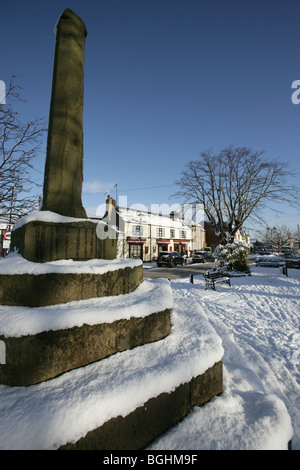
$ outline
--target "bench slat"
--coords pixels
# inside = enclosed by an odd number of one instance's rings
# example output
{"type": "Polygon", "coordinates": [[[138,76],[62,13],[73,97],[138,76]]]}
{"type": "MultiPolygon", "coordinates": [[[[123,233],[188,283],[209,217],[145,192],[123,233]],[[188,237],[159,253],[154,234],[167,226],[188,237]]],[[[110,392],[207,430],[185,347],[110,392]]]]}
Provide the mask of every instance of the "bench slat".
{"type": "Polygon", "coordinates": [[[205,286],[205,290],[209,287],[211,287],[214,291],[215,289],[215,284],[218,283],[228,283],[230,287],[231,286],[230,279],[230,277],[224,275],[221,271],[218,271],[213,273],[209,272],[208,272],[202,275],[204,276],[206,282],[205,286]]]}

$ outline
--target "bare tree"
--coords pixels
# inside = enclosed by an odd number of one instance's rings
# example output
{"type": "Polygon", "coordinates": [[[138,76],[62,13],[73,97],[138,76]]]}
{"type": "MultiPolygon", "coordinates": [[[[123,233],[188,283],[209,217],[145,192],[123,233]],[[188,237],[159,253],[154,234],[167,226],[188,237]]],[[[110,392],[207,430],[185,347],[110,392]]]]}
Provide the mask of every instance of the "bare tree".
{"type": "Polygon", "coordinates": [[[19,91],[21,88],[13,83],[16,77],[12,75],[6,94],[5,104],[0,104],[0,218],[10,223],[16,221],[20,216],[25,214],[31,210],[38,204],[37,196],[30,195],[28,194],[36,184],[32,175],[33,165],[33,161],[40,149],[43,134],[45,130],[45,124],[41,119],[37,119],[27,122],[22,122],[19,118],[19,113],[13,109],[13,101],[22,101],[19,91]]]}
{"type": "Polygon", "coordinates": [[[286,246],[290,246],[291,243],[293,238],[293,233],[291,229],[286,226],[278,226],[276,227],[267,227],[266,232],[265,239],[265,243],[271,245],[273,249],[274,249],[280,252],[282,248],[286,246]]]}
{"type": "Polygon", "coordinates": [[[272,202],[271,210],[274,203],[282,203],[299,205],[299,189],[287,183],[287,178],[295,174],[289,170],[288,164],[275,160],[268,160],[263,157],[265,152],[253,152],[250,148],[229,146],[215,155],[211,149],[201,153],[199,160],[188,162],[180,178],[176,183],[181,188],[175,196],[183,198],[185,203],[201,204],[208,221],[214,229],[222,244],[232,242],[236,233],[243,225],[248,218],[261,222],[262,218],[262,210],[268,207],[272,202]]]}
{"type": "Polygon", "coordinates": [[[295,229],[285,226],[287,225],[278,226],[277,226],[262,228],[260,230],[256,230],[257,236],[259,240],[266,245],[279,252],[284,247],[298,248],[298,233],[295,229]]]}

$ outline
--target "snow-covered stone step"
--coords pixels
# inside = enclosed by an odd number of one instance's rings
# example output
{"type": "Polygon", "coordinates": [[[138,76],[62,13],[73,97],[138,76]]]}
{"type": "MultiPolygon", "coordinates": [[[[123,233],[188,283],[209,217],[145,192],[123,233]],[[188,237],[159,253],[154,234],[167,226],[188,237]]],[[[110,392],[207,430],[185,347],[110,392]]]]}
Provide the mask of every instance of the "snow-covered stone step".
{"type": "Polygon", "coordinates": [[[0,304],[33,307],[37,307],[87,299],[95,297],[112,296],[132,292],[143,280],[143,268],[141,260],[121,259],[108,260],[96,259],[85,261],[61,260],[42,263],[38,263],[27,260],[17,253],[13,253],[0,261],[0,304]]]}
{"type": "MultiPolygon", "coordinates": [[[[187,413],[189,408],[200,401],[204,395],[208,396],[222,392],[222,372],[221,361],[224,353],[221,340],[207,319],[198,303],[191,299],[186,299],[182,305],[178,300],[173,308],[171,320],[172,326],[170,334],[162,340],[116,354],[100,361],[66,373],[54,379],[29,387],[11,387],[4,385],[0,386],[0,449],[58,449],[64,446],[69,447],[101,449],[129,448],[140,448],[145,446],[155,438],[155,434],[163,432],[187,413]],[[105,426],[119,432],[112,431],[107,440],[103,440],[105,426]],[[160,429],[153,428],[154,417],[160,415],[160,429]],[[138,417],[140,426],[136,427],[133,420],[138,417]],[[192,392],[193,398],[186,396],[192,392]],[[171,420],[165,419],[170,414],[171,420]],[[175,412],[175,404],[179,411],[175,412]]],[[[158,295],[151,301],[157,304],[158,295]]]]}
{"type": "Polygon", "coordinates": [[[121,351],[162,339],[170,333],[170,314],[173,303],[172,292],[169,281],[162,279],[158,280],[146,280],[142,283],[131,293],[117,296],[97,298],[57,305],[37,308],[0,306],[0,340],[4,342],[6,351],[6,364],[0,365],[0,383],[14,386],[30,385],[50,379],[77,367],[81,367],[121,351]]]}

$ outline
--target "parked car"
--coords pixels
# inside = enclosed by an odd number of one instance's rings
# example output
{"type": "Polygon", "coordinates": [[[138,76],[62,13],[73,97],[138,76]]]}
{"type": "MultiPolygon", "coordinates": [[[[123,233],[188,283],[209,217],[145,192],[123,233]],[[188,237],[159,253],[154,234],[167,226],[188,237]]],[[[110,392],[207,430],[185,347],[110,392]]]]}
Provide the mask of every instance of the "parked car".
{"type": "Polygon", "coordinates": [[[276,256],[258,256],[256,259],[256,266],[273,267],[279,267],[283,262],[284,264],[284,260],[282,257],[276,256]]]}
{"type": "Polygon", "coordinates": [[[157,266],[159,267],[164,266],[173,267],[177,265],[182,265],[182,267],[185,263],[185,259],[180,253],[173,251],[161,251],[159,255],[157,261],[157,266]]]}
{"type": "Polygon", "coordinates": [[[209,252],[205,251],[196,251],[192,256],[192,263],[203,262],[201,263],[209,262],[213,262],[215,261],[215,257],[209,252]]]}
{"type": "Polygon", "coordinates": [[[205,253],[204,251],[205,262],[215,262],[215,258],[211,253],[206,251],[205,253]]]}
{"type": "Polygon", "coordinates": [[[194,252],[194,254],[192,256],[192,263],[204,263],[205,261],[204,253],[206,253],[202,251],[200,252],[194,252]]]}

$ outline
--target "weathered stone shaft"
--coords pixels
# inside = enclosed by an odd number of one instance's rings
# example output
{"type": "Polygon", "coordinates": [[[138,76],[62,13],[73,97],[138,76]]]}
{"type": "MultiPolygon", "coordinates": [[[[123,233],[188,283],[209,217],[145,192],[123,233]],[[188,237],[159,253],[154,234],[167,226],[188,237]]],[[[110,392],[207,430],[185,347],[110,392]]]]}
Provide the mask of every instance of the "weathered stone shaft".
{"type": "Polygon", "coordinates": [[[84,50],[87,31],[83,22],[71,9],[66,9],[61,15],[57,25],[51,101],[50,108],[46,162],[45,169],[43,199],[42,210],[49,210],[65,216],[76,217],[86,217],[86,213],[82,205],[81,199],[83,175],[83,109],[84,75],[84,50]]]}

